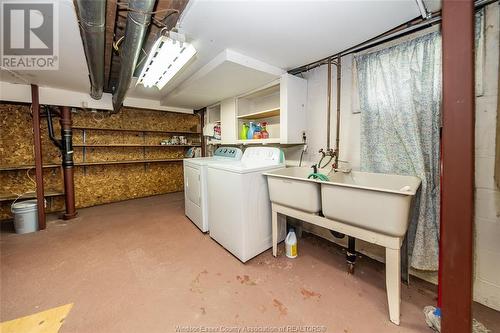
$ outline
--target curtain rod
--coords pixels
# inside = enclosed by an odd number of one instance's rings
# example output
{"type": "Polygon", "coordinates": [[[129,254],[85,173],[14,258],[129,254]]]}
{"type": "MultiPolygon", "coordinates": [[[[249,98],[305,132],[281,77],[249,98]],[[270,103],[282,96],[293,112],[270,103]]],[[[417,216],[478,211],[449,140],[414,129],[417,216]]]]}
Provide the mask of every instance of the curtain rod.
{"type": "MultiPolygon", "coordinates": [[[[441,11],[438,11],[431,14],[430,18],[426,19],[420,18],[413,19],[402,24],[381,34],[331,56],[319,60],[291,70],[287,73],[294,75],[308,71],[328,63],[328,59],[333,58],[342,57],[353,53],[362,51],[407,35],[430,27],[441,22],[441,11]]],[[[477,0],[474,5],[476,11],[492,3],[500,1],[498,0],[477,0]]]]}

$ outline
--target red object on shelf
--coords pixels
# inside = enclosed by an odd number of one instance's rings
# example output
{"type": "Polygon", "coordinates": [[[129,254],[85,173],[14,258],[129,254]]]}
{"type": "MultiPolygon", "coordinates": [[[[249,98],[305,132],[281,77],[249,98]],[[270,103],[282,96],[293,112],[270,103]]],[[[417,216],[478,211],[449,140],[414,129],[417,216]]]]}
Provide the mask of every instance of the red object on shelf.
{"type": "Polygon", "coordinates": [[[266,127],[267,126],[267,122],[263,122],[262,124],[261,137],[263,139],[267,139],[269,138],[269,134],[266,127]]]}

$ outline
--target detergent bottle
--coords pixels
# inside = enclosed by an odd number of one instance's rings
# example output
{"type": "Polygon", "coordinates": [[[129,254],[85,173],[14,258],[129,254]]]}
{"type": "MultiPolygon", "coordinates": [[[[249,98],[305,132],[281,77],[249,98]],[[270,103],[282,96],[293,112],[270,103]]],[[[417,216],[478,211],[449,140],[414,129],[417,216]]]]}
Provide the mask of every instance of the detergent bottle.
{"type": "Polygon", "coordinates": [[[247,139],[247,135],[249,128],[249,127],[245,122],[243,123],[242,124],[242,125],[240,133],[240,138],[241,140],[245,140],[247,139]]]}
{"type": "Polygon", "coordinates": [[[261,131],[261,138],[263,139],[267,139],[269,138],[269,134],[267,130],[267,122],[262,122],[261,131]]]}
{"type": "Polygon", "coordinates": [[[249,122],[249,127],[247,133],[247,139],[253,139],[253,136],[256,129],[256,126],[254,122],[252,121],[249,122]]]}
{"type": "Polygon", "coordinates": [[[297,256],[297,238],[293,228],[291,228],[287,235],[285,239],[285,243],[286,255],[289,258],[296,258],[297,256]]]}
{"type": "Polygon", "coordinates": [[[257,123],[256,127],[255,125],[255,129],[253,135],[253,139],[261,139],[261,130],[260,123],[257,123]]]}

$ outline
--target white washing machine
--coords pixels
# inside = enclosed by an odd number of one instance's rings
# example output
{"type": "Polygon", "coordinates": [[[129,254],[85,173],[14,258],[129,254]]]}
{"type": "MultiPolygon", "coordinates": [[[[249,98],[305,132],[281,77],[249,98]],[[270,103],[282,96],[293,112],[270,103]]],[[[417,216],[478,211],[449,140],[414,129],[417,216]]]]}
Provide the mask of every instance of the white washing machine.
{"type": "MultiPolygon", "coordinates": [[[[246,149],[240,162],[214,163],[208,165],[208,200],[210,228],[210,237],[216,241],[243,262],[245,262],[271,247],[272,243],[271,207],[266,178],[263,173],[270,170],[285,167],[283,153],[279,148],[265,147],[251,147],[246,149]]],[[[280,230],[279,241],[285,239],[285,230],[280,230]]]]}
{"type": "Polygon", "coordinates": [[[220,147],[214,152],[214,156],[210,157],[191,158],[183,160],[184,174],[185,211],[185,215],[203,232],[209,231],[207,194],[207,166],[212,163],[216,163],[223,164],[229,162],[239,161],[242,156],[242,152],[239,148],[229,147],[220,147]]]}

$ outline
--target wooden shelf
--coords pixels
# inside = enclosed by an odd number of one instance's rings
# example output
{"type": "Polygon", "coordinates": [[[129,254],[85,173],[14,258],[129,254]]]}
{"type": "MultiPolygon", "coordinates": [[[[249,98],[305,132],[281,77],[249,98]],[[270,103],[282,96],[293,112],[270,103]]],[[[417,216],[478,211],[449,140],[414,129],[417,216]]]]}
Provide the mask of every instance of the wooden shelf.
{"type": "Polygon", "coordinates": [[[195,144],[177,145],[159,145],[161,144],[155,145],[133,144],[73,144],[73,147],[77,148],[84,147],[88,148],[105,147],[155,147],[153,148],[160,147],[197,147],[202,145],[198,143],[195,144]]]}
{"type": "MultiPolygon", "coordinates": [[[[0,193],[0,202],[11,201],[15,201],[18,197],[19,196],[11,193],[0,193]]],[[[63,192],[46,190],[44,193],[44,196],[47,197],[63,196],[64,194],[63,192]]],[[[36,193],[27,193],[20,197],[18,198],[20,199],[32,199],[36,198],[36,193]]]]}
{"type": "Polygon", "coordinates": [[[75,163],[75,166],[86,166],[107,165],[128,164],[148,163],[169,162],[178,162],[183,161],[183,158],[180,158],[176,159],[156,159],[134,160],[129,160],[113,161],[109,161],[87,162],[81,162],[75,163]]]}
{"type": "Polygon", "coordinates": [[[172,131],[158,130],[136,129],[111,128],[88,127],[85,126],[74,126],[71,128],[81,130],[93,130],[110,131],[131,132],[142,132],[157,133],[178,134],[201,134],[200,132],[196,131],[172,131]]]}
{"type": "Polygon", "coordinates": [[[273,117],[281,115],[280,114],[280,108],[272,108],[274,109],[270,109],[243,115],[240,115],[236,118],[241,119],[250,119],[248,120],[255,119],[260,119],[273,117]]]}
{"type": "MultiPolygon", "coordinates": [[[[178,162],[183,160],[183,157],[178,159],[158,159],[136,160],[109,161],[89,162],[75,162],[73,166],[90,166],[94,165],[123,164],[145,163],[166,162],[178,162]]],[[[27,170],[33,168],[34,170],[35,166],[33,165],[18,165],[16,166],[0,166],[0,171],[6,171],[27,170]]],[[[62,166],[60,165],[53,164],[49,165],[44,165],[43,168],[57,168],[62,166]]],[[[0,199],[2,196],[0,193],[0,199]]]]}
{"type": "MultiPolygon", "coordinates": [[[[35,165],[14,165],[10,166],[0,166],[0,171],[10,171],[23,170],[34,169],[35,167],[35,165]]],[[[59,164],[46,164],[41,167],[46,168],[57,168],[62,166],[59,164]]]]}

